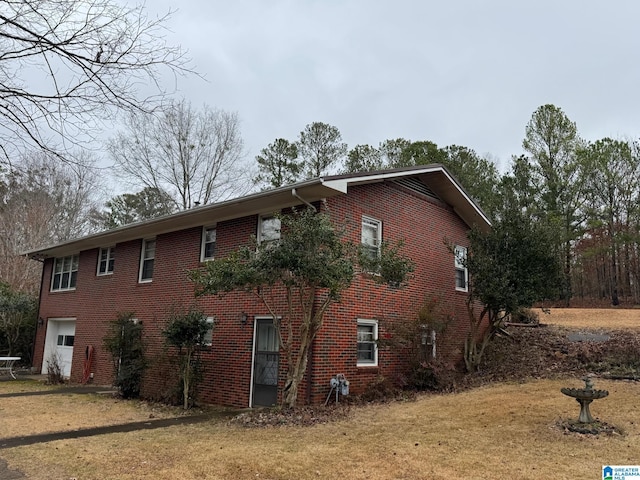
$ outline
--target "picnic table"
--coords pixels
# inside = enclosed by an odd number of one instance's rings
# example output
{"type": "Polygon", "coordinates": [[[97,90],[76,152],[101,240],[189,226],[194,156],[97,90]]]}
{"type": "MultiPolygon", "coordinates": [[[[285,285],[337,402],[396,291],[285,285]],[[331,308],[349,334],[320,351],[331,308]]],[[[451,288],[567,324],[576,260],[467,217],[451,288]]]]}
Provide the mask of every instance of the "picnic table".
{"type": "Polygon", "coordinates": [[[16,377],[13,370],[13,366],[15,362],[20,360],[22,358],[20,357],[0,357],[0,371],[8,371],[12,378],[16,380],[16,377]]]}

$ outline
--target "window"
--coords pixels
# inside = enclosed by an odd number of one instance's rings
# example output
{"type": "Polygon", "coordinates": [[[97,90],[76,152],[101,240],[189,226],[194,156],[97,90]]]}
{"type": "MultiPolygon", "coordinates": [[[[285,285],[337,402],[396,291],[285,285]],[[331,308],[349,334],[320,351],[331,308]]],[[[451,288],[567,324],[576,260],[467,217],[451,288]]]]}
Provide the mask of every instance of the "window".
{"type": "Polygon", "coordinates": [[[74,346],[74,342],[75,336],[73,335],[58,335],[57,338],[57,346],[63,346],[72,347],[74,346]]]}
{"type": "Polygon", "coordinates": [[[456,285],[456,290],[461,291],[468,291],[468,271],[465,265],[466,260],[467,256],[467,248],[460,246],[456,246],[454,252],[455,277],[456,285]]]}
{"type": "Polygon", "coordinates": [[[358,320],[357,327],[357,366],[377,366],[378,362],[377,355],[378,325],[375,320],[358,320]]]}
{"type": "Polygon", "coordinates": [[[58,291],[75,289],[76,285],[79,257],[77,254],[72,256],[62,257],[54,259],[53,274],[51,287],[51,291],[58,291]]]}
{"type": "Polygon", "coordinates": [[[281,222],[279,218],[272,216],[266,217],[259,217],[258,235],[258,239],[259,243],[265,242],[269,243],[273,243],[277,242],[280,238],[281,234],[281,222]]]}
{"type": "Polygon", "coordinates": [[[98,258],[98,266],[97,275],[107,275],[113,273],[114,265],[115,247],[108,247],[106,248],[100,248],[98,258]]]}
{"type": "Polygon", "coordinates": [[[213,227],[204,227],[202,235],[201,256],[201,261],[214,260],[216,241],[216,226],[213,227]]]}
{"type": "Polygon", "coordinates": [[[205,346],[210,346],[212,345],[212,341],[215,319],[215,317],[206,317],[206,322],[208,326],[208,328],[205,334],[203,344],[205,346]]]}
{"type": "Polygon", "coordinates": [[[363,245],[366,253],[370,258],[374,259],[380,255],[380,248],[382,237],[382,222],[378,220],[364,216],[362,218],[362,225],[361,242],[363,245]]]}
{"type": "Polygon", "coordinates": [[[140,282],[151,282],[153,276],[154,264],[156,241],[152,239],[153,240],[143,240],[142,247],[139,281],[140,282]]]}

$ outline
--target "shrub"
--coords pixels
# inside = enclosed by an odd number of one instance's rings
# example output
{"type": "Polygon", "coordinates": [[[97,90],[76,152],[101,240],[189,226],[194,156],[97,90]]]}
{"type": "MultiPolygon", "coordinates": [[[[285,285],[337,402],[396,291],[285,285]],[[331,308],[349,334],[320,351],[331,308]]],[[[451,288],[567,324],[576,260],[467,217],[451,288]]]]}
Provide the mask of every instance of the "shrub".
{"type": "Polygon", "coordinates": [[[167,326],[163,333],[167,344],[178,349],[180,376],[180,381],[182,385],[182,391],[183,409],[188,409],[196,395],[197,386],[202,377],[200,365],[200,353],[204,344],[205,337],[210,327],[203,312],[192,306],[188,311],[175,310],[170,314],[167,326]]]}
{"type": "Polygon", "coordinates": [[[133,321],[133,313],[120,313],[115,321],[111,322],[111,328],[104,340],[104,345],[107,351],[111,354],[114,374],[114,384],[123,398],[135,398],[139,396],[144,372],[147,366],[144,354],[145,347],[142,338],[142,323],[133,321]]]}
{"type": "Polygon", "coordinates": [[[516,310],[511,316],[511,321],[515,323],[521,323],[531,325],[539,325],[539,317],[538,313],[529,308],[524,308],[524,307],[516,310]]]}
{"type": "Polygon", "coordinates": [[[402,387],[413,390],[431,390],[448,389],[454,382],[455,369],[452,365],[432,355],[437,351],[434,339],[437,344],[437,337],[445,331],[453,319],[453,314],[445,312],[443,307],[437,298],[432,298],[425,301],[417,311],[415,317],[395,321],[389,324],[388,330],[389,334],[388,338],[381,340],[379,344],[392,348],[406,358],[409,364],[408,369],[402,381],[402,387]]]}
{"type": "Polygon", "coordinates": [[[60,355],[54,352],[47,361],[47,384],[54,385],[61,384],[65,382],[62,368],[60,355]]]}
{"type": "Polygon", "coordinates": [[[401,393],[401,389],[386,377],[380,375],[368,385],[363,393],[359,395],[358,399],[365,402],[380,402],[389,401],[398,398],[401,393]]]}
{"type": "Polygon", "coordinates": [[[452,364],[436,359],[429,359],[431,360],[417,362],[410,367],[407,376],[407,387],[422,391],[426,390],[447,391],[455,387],[456,379],[456,370],[452,364]]]}

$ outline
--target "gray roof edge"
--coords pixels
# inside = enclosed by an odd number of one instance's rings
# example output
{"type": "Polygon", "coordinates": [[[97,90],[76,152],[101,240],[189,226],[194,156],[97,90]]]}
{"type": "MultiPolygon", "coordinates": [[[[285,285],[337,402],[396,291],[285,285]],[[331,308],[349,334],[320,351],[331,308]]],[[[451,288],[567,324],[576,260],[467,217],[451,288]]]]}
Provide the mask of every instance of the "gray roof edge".
{"type": "Polygon", "coordinates": [[[34,259],[47,257],[47,251],[73,246],[74,244],[95,243],[109,244],[111,239],[121,238],[125,232],[143,230],[147,227],[152,229],[155,224],[158,232],[169,231],[159,227],[175,220],[192,217],[196,218],[207,212],[211,212],[253,201],[276,196],[285,192],[316,186],[326,188],[338,195],[346,192],[346,187],[351,184],[365,183],[373,181],[381,181],[406,176],[411,176],[442,171],[466,200],[490,226],[491,223],[486,215],[444,166],[440,164],[431,164],[419,166],[350,174],[324,176],[269,190],[234,198],[220,202],[196,207],[175,213],[122,226],[112,229],[29,250],[21,253],[34,259]]]}

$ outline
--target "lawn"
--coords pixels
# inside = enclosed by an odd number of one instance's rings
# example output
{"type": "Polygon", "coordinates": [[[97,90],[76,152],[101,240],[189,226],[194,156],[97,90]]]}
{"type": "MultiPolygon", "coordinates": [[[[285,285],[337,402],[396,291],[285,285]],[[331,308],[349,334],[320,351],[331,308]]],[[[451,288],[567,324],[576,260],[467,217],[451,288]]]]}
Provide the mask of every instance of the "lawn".
{"type": "Polygon", "coordinates": [[[539,314],[540,323],[545,323],[574,328],[605,329],[640,329],[640,308],[622,309],[624,308],[598,309],[577,308],[563,309],[550,308],[550,314],[545,314],[540,310],[536,310],[539,314]]]}
{"type": "MultiPolygon", "coordinates": [[[[292,426],[247,428],[221,420],[191,425],[54,442],[0,450],[0,457],[31,479],[255,479],[475,479],[498,478],[537,479],[601,478],[602,464],[640,464],[640,423],[637,412],[640,383],[595,379],[596,388],[609,389],[609,397],[593,402],[591,409],[593,415],[623,430],[623,435],[585,436],[566,432],[557,426],[559,421],[578,418],[579,406],[574,400],[561,394],[560,387],[582,387],[580,380],[574,378],[497,383],[454,394],[422,395],[412,401],[353,407],[347,419],[308,427],[292,426]]],[[[22,428],[31,433],[86,426],[89,419],[95,424],[142,420],[150,416],[176,414],[173,410],[137,402],[123,402],[110,397],[68,394],[0,399],[0,439],[12,436],[22,428]]],[[[18,382],[0,382],[0,394],[16,386],[18,382]]],[[[552,310],[552,314],[540,319],[547,323],[552,318],[561,319],[560,310],[552,310]]],[[[606,310],[594,318],[608,317],[613,311],[606,310]]]]}

